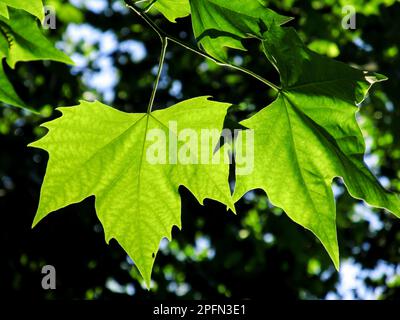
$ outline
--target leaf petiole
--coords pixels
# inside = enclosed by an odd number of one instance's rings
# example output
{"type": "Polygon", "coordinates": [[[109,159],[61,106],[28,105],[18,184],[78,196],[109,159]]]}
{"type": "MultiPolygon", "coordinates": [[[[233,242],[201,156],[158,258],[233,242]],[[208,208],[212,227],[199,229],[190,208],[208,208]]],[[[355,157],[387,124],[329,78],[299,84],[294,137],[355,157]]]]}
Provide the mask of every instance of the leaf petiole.
{"type": "Polygon", "coordinates": [[[175,43],[190,51],[211,61],[220,66],[233,69],[241,72],[253,77],[278,92],[282,89],[276,85],[268,80],[259,75],[254,72],[243,67],[220,61],[214,58],[206,53],[199,50],[185,43],[180,40],[169,35],[159,28],[143,11],[138,8],[133,4],[129,4],[127,0],[125,0],[127,8],[129,8],[142,18],[158,35],[162,41],[166,40],[170,40],[175,43]]]}
{"type": "Polygon", "coordinates": [[[162,46],[159,63],[157,75],[154,85],[149,103],[147,110],[147,114],[151,113],[155,98],[158,87],[162,72],[166,54],[166,52],[168,44],[168,39],[167,37],[163,37],[161,38],[162,46]]]}

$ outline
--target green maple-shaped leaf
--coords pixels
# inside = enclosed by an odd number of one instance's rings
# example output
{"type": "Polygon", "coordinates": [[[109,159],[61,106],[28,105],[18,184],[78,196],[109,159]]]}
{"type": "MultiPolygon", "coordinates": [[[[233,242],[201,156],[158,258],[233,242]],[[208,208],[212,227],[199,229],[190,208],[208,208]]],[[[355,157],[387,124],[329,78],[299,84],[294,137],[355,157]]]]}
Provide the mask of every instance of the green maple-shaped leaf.
{"type": "Polygon", "coordinates": [[[8,6],[17,9],[26,10],[24,11],[28,12],[36,17],[41,21],[43,21],[44,17],[44,10],[42,0],[0,0],[0,7],[8,6]]]}
{"type": "Polygon", "coordinates": [[[223,125],[226,112],[230,105],[211,101],[204,96],[182,102],[167,109],[153,112],[149,114],[130,114],[121,112],[97,102],[92,103],[82,102],[79,106],[60,109],[63,116],[44,125],[49,129],[48,135],[31,145],[43,149],[49,152],[49,161],[41,192],[39,207],[33,225],[35,225],[49,213],[94,195],[96,199],[96,211],[105,231],[106,240],[116,239],[133,260],[149,287],[152,267],[160,241],[164,236],[170,238],[171,228],[175,225],[181,228],[181,205],[178,189],[181,184],[187,187],[201,203],[206,198],[215,199],[234,209],[228,182],[229,166],[223,162],[212,164],[211,160],[222,155],[223,149],[213,154],[214,146],[212,140],[218,141],[223,125]],[[175,143],[174,137],[181,134],[183,129],[189,130],[199,137],[203,129],[214,129],[214,137],[210,140],[202,140],[197,154],[187,155],[187,143],[179,138],[179,154],[185,158],[185,163],[179,156],[176,162],[176,153],[168,151],[175,143]],[[168,143],[168,149],[165,155],[166,160],[159,163],[149,161],[148,153],[153,154],[152,146],[154,143],[148,134],[155,129],[165,135],[168,143]],[[197,157],[205,157],[209,159],[198,164],[197,157]],[[176,129],[169,124],[176,122],[176,129]]]}
{"type": "Polygon", "coordinates": [[[168,20],[175,23],[177,18],[182,18],[187,16],[190,15],[190,7],[189,0],[158,0],[154,2],[153,3],[151,8],[157,10],[163,14],[168,20]]]}
{"type": "MultiPolygon", "coordinates": [[[[0,15],[0,64],[4,58],[10,67],[13,69],[18,61],[52,60],[69,64],[73,64],[72,60],[66,55],[54,47],[54,46],[42,33],[33,16],[21,10],[6,8],[8,17],[0,15]]],[[[23,108],[35,112],[34,110],[28,107],[18,96],[4,72],[2,64],[0,67],[0,101],[13,106],[23,108]]]]}
{"type": "Polygon", "coordinates": [[[72,60],[62,52],[55,48],[51,41],[42,33],[34,17],[21,10],[9,9],[9,19],[0,16],[0,28],[2,36],[8,40],[8,49],[4,53],[6,56],[6,60],[10,67],[14,69],[16,62],[21,61],[51,60],[69,64],[73,64],[72,60]]]}
{"type": "Polygon", "coordinates": [[[241,123],[255,132],[255,164],[253,174],[237,177],[234,199],[237,200],[248,191],[254,189],[262,189],[266,191],[272,203],[281,208],[296,222],[313,232],[322,242],[337,268],[339,264],[339,256],[336,229],[336,214],[334,198],[331,185],[334,177],[341,177],[353,198],[362,199],[371,206],[387,209],[400,217],[400,198],[384,189],[366,166],[363,160],[365,150],[364,139],[354,116],[358,110],[356,104],[362,101],[373,83],[384,80],[383,76],[368,73],[354,69],[344,64],[319,55],[307,49],[293,29],[273,27],[265,34],[264,49],[269,60],[275,65],[281,76],[282,89],[276,101],[249,119],[241,123]]]}
{"type": "Polygon", "coordinates": [[[271,24],[284,24],[293,18],[282,16],[267,8],[264,1],[260,0],[190,0],[193,29],[197,40],[206,52],[212,56],[220,60],[226,60],[226,47],[242,50],[245,50],[241,42],[244,38],[253,37],[262,38],[264,32],[268,29],[271,24]]]}

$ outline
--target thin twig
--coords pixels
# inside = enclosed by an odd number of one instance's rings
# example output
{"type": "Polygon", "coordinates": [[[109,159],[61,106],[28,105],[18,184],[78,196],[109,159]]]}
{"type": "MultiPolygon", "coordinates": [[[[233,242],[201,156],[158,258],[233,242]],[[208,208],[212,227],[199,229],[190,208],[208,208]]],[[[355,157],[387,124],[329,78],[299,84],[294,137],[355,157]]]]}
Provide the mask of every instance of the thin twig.
{"type": "Polygon", "coordinates": [[[177,39],[172,37],[168,37],[168,39],[177,44],[213,62],[220,66],[229,68],[234,69],[249,75],[262,82],[273,89],[280,92],[280,88],[271,82],[261,76],[260,76],[252,71],[242,67],[227,63],[222,62],[205,53],[186,44],[177,39]]]}
{"type": "Polygon", "coordinates": [[[141,10],[133,5],[128,4],[128,0],[125,0],[126,4],[127,7],[133,11],[145,21],[157,34],[161,39],[162,41],[162,39],[167,37],[167,34],[162,30],[148,17],[146,13],[141,10]]]}
{"type": "Polygon", "coordinates": [[[158,87],[162,72],[165,59],[166,52],[168,44],[168,38],[166,37],[162,37],[162,46],[159,63],[157,75],[152,92],[148,107],[147,112],[149,115],[151,113],[155,98],[158,87]]]}
{"type": "Polygon", "coordinates": [[[223,62],[216,59],[208,54],[193,47],[187,44],[176,38],[169,35],[162,30],[142,11],[134,5],[129,4],[127,0],[125,0],[127,7],[129,8],[142,18],[158,35],[163,42],[163,39],[170,40],[175,43],[188,50],[213,62],[220,66],[233,69],[244,73],[251,76],[256,79],[260,81],[273,89],[278,92],[282,89],[268,80],[250,70],[246,69],[246,68],[223,62]]]}

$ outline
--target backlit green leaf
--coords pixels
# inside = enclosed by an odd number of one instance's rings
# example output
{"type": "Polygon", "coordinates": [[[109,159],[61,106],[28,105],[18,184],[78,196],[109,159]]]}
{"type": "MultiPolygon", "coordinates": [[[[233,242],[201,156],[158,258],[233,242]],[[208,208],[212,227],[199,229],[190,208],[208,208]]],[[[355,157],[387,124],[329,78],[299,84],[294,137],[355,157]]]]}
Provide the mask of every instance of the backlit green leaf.
{"type": "Polygon", "coordinates": [[[7,38],[8,44],[8,49],[5,53],[7,62],[13,69],[18,61],[52,60],[69,64],[73,64],[72,60],[66,55],[54,47],[50,40],[45,36],[43,34],[34,17],[20,10],[9,9],[10,20],[0,16],[0,27],[3,35],[7,38]]]}
{"type": "MultiPolygon", "coordinates": [[[[174,139],[180,135],[183,129],[188,129],[200,136],[203,129],[216,129],[216,142],[222,129],[226,112],[230,105],[211,101],[204,97],[200,97],[182,102],[167,109],[153,112],[149,114],[129,114],[115,110],[98,102],[91,103],[83,102],[77,107],[61,108],[63,116],[45,125],[49,130],[48,135],[31,145],[43,149],[49,152],[49,161],[46,174],[42,188],[39,207],[34,222],[34,226],[49,213],[73,203],[77,203],[92,195],[96,197],[96,211],[105,231],[106,241],[115,238],[134,261],[149,287],[151,272],[160,241],[164,237],[171,238],[171,228],[175,225],[181,228],[181,204],[178,189],[180,185],[187,187],[201,203],[206,198],[215,199],[233,208],[228,180],[229,166],[221,162],[217,164],[198,164],[194,161],[186,164],[170,160],[175,157],[168,147],[165,164],[155,164],[149,161],[147,156],[154,142],[150,141],[148,134],[151,130],[156,129],[167,137],[168,146],[174,145],[174,139]],[[169,124],[176,121],[177,126],[174,130],[169,124]]],[[[202,146],[208,145],[210,152],[205,154],[209,160],[222,155],[223,149],[213,155],[213,143],[201,140],[202,146]]],[[[194,158],[201,155],[195,153],[194,158]]]]}
{"type": "MultiPolygon", "coordinates": [[[[52,43],[44,36],[33,16],[21,10],[6,8],[8,17],[0,15],[0,62],[4,57],[12,69],[18,61],[51,60],[67,63],[73,63],[70,58],[60,51],[56,49],[52,43]]],[[[13,106],[20,107],[33,111],[33,109],[27,107],[17,95],[11,84],[4,73],[3,66],[1,66],[0,75],[1,88],[0,89],[0,101],[13,106]]]]}
{"type": "Polygon", "coordinates": [[[175,22],[177,18],[182,18],[187,16],[190,15],[190,9],[189,0],[157,0],[153,5],[152,7],[162,13],[169,21],[174,22],[175,22]]]}
{"type": "Polygon", "coordinates": [[[44,10],[42,0],[0,0],[0,5],[6,5],[17,9],[21,9],[26,11],[38,18],[41,22],[44,18],[44,10]]]}
{"type": "Polygon", "coordinates": [[[237,177],[234,199],[237,200],[248,191],[254,189],[263,189],[268,195],[272,203],[281,208],[296,222],[313,232],[322,242],[337,267],[339,263],[339,256],[336,231],[336,213],[334,197],[332,190],[332,180],[336,177],[342,178],[349,192],[354,198],[362,199],[371,206],[387,209],[400,217],[400,198],[384,189],[363,162],[365,147],[364,140],[355,116],[358,109],[356,105],[362,101],[373,83],[384,80],[383,76],[364,72],[312,52],[304,46],[294,29],[274,27],[265,34],[264,49],[269,60],[275,65],[281,76],[282,89],[276,101],[249,119],[242,122],[244,126],[254,130],[255,138],[255,165],[253,174],[237,177]]]}
{"type": "Polygon", "coordinates": [[[14,106],[23,108],[27,108],[27,107],[24,103],[18,96],[15,91],[12,85],[9,81],[4,71],[2,62],[3,58],[0,53],[0,101],[7,104],[14,106]]]}
{"type": "Polygon", "coordinates": [[[255,37],[261,38],[263,34],[269,27],[273,23],[280,24],[284,24],[292,19],[288,17],[282,16],[267,8],[264,1],[260,0],[190,0],[193,29],[197,40],[207,53],[216,58],[222,60],[226,60],[226,47],[242,50],[245,50],[241,42],[244,38],[255,37]]]}

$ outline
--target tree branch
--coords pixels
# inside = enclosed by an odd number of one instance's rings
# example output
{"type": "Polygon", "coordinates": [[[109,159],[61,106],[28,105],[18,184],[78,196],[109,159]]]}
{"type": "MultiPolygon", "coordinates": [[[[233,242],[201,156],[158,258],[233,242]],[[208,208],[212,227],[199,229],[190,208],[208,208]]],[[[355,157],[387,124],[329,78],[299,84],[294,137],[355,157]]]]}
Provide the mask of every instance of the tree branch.
{"type": "Polygon", "coordinates": [[[268,80],[248,69],[228,63],[223,62],[216,59],[208,54],[193,47],[187,44],[176,38],[169,35],[162,30],[149,18],[147,14],[138,8],[133,4],[128,3],[129,0],[125,0],[127,7],[129,8],[142,18],[158,35],[163,42],[163,39],[170,40],[175,43],[188,50],[213,62],[220,66],[236,70],[251,76],[256,79],[278,92],[282,89],[268,80]]]}

